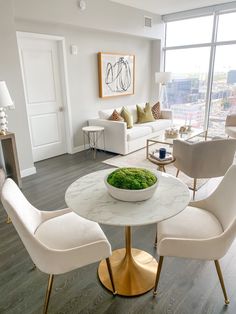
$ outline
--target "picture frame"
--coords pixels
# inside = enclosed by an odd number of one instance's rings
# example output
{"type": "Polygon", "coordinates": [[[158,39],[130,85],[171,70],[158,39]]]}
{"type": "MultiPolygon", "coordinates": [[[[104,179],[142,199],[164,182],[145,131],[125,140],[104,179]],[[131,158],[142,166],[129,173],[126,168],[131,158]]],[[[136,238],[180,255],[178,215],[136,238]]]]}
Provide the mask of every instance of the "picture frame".
{"type": "Polygon", "coordinates": [[[132,95],[134,94],[135,74],[135,55],[129,54],[114,53],[102,52],[98,52],[98,65],[99,87],[99,97],[103,98],[107,98],[119,96],[132,95]]]}

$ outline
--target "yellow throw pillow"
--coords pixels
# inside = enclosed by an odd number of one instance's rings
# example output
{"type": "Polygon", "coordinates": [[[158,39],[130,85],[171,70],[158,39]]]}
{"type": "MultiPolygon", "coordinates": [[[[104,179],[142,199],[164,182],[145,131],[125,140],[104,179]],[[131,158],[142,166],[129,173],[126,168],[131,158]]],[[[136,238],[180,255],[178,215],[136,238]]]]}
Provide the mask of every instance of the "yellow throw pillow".
{"type": "Polygon", "coordinates": [[[127,124],[127,127],[128,129],[133,127],[133,118],[131,114],[126,107],[122,107],[121,113],[120,114],[121,116],[127,124]]]}
{"type": "Polygon", "coordinates": [[[145,108],[141,108],[138,104],[136,107],[137,107],[138,123],[143,123],[155,121],[155,120],[152,113],[151,107],[149,103],[146,103],[145,108]]]}

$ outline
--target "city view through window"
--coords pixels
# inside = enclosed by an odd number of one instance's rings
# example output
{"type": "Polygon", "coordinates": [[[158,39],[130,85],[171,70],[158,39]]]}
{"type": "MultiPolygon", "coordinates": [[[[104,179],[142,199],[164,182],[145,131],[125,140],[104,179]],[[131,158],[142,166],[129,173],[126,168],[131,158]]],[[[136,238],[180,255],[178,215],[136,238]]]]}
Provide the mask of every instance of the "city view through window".
{"type": "Polygon", "coordinates": [[[221,136],[225,134],[224,129],[225,121],[227,114],[236,111],[236,34],[233,27],[236,23],[236,12],[225,14],[214,17],[218,19],[218,30],[213,30],[213,16],[189,19],[167,23],[165,58],[165,71],[172,72],[172,81],[166,85],[167,99],[164,106],[173,109],[174,123],[180,125],[186,124],[196,127],[203,127],[208,121],[208,134],[214,136],[221,136]],[[213,32],[216,32],[215,40],[211,40],[213,32]],[[213,57],[210,58],[211,52],[213,57]]]}

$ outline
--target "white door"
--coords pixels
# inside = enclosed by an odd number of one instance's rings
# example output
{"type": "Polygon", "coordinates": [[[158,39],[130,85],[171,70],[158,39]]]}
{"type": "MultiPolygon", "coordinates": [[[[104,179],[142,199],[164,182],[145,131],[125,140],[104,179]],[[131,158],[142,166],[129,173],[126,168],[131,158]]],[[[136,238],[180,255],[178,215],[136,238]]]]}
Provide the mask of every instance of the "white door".
{"type": "Polygon", "coordinates": [[[57,40],[19,37],[18,41],[24,85],[27,110],[30,132],[33,155],[34,161],[38,161],[65,153],[66,149],[64,111],[62,99],[61,81],[59,63],[59,48],[57,40]]]}

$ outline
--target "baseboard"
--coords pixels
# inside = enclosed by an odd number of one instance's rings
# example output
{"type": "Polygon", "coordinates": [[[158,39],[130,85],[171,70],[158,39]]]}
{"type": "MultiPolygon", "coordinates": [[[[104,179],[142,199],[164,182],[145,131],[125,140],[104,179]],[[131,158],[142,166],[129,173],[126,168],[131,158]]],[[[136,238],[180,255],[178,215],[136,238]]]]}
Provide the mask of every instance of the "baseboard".
{"type": "Polygon", "coordinates": [[[83,151],[87,149],[89,149],[89,145],[87,143],[84,148],[84,145],[77,146],[72,148],[72,150],[71,154],[77,153],[83,151]]]}
{"type": "Polygon", "coordinates": [[[25,177],[29,176],[36,173],[36,169],[35,167],[31,167],[31,168],[24,169],[20,171],[21,176],[22,178],[25,177]]]}

